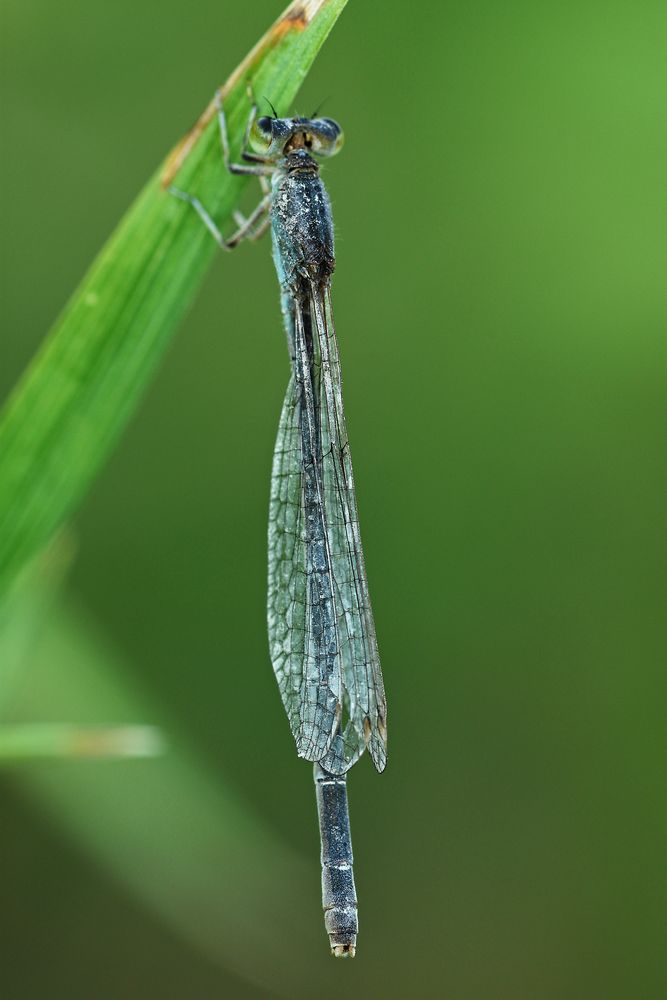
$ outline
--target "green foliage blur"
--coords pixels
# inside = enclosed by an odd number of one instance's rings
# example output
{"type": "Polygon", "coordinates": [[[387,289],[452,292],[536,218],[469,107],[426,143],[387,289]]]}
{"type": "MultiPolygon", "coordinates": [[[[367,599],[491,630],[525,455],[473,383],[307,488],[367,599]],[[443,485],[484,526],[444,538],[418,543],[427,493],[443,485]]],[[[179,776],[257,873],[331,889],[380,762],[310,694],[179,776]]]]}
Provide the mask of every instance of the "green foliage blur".
{"type": "MultiPolygon", "coordinates": [[[[320,911],[318,841],[310,767],[297,759],[269,662],[264,615],[268,470],[288,366],[268,243],[220,256],[138,414],[73,524],[77,552],[63,602],[45,596],[15,642],[32,650],[3,711],[9,720],[159,724],[170,748],[161,760],[25,764],[2,773],[1,801],[3,996],[68,998],[365,997],[476,1000],[648,1000],[664,993],[665,843],[665,399],[667,384],[665,248],[665,6],[657,2],[371,4],[350,0],[291,111],[310,113],[318,104],[346,130],[346,147],[325,169],[338,234],[334,299],[366,557],[389,702],[389,765],[379,778],[365,759],[351,774],[350,790],[361,930],[355,962],[330,960],[320,911]]],[[[4,330],[0,347],[0,392],[8,393],[103,241],[153,169],[281,9],[281,3],[61,2],[6,3],[2,17],[2,273],[4,330]]]]}

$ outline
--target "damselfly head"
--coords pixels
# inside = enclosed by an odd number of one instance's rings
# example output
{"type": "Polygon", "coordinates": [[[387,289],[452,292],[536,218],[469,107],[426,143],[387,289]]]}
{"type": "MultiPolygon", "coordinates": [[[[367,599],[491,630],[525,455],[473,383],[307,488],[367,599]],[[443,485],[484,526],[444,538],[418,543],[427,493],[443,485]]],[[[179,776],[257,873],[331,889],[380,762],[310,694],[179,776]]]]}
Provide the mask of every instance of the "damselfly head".
{"type": "Polygon", "coordinates": [[[255,120],[251,133],[250,140],[254,149],[269,158],[279,158],[298,149],[304,149],[308,152],[317,156],[331,156],[339,151],[343,143],[343,133],[339,125],[330,118],[274,118],[263,116],[255,120]]]}

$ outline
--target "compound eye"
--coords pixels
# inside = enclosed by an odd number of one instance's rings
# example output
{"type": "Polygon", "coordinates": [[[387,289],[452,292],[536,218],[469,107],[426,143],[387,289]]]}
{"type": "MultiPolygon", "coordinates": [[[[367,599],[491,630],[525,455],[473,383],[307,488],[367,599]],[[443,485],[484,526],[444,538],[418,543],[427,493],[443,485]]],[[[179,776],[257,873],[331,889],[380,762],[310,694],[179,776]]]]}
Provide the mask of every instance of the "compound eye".
{"type": "Polygon", "coordinates": [[[257,127],[261,133],[268,137],[272,132],[272,118],[265,116],[261,116],[256,122],[257,127]]]}

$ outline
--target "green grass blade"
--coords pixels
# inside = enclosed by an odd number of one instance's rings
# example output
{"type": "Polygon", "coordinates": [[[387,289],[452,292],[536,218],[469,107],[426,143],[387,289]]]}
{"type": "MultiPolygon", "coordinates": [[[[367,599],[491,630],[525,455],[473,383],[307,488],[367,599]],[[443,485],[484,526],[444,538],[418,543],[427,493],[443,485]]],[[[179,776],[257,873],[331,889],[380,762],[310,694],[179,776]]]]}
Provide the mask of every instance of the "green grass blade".
{"type": "Polygon", "coordinates": [[[163,741],[159,730],[152,726],[83,726],[64,723],[21,723],[10,725],[0,725],[0,766],[14,765],[20,762],[38,759],[85,759],[135,757],[151,757],[163,752],[163,741]]]}
{"type": "MultiPolygon", "coordinates": [[[[104,463],[140,399],[182,315],[192,301],[217,248],[189,205],[166,193],[164,185],[177,175],[177,185],[199,196],[222,225],[229,219],[248,178],[231,177],[222,166],[214,109],[210,104],[197,123],[153,176],[108,241],[7,403],[0,424],[0,594],[10,585],[26,560],[44,545],[76,507],[104,463]]],[[[239,151],[249,109],[247,83],[259,94],[268,93],[279,109],[285,112],[347,0],[304,0],[292,3],[226,82],[223,90],[233,156],[239,151]]]]}

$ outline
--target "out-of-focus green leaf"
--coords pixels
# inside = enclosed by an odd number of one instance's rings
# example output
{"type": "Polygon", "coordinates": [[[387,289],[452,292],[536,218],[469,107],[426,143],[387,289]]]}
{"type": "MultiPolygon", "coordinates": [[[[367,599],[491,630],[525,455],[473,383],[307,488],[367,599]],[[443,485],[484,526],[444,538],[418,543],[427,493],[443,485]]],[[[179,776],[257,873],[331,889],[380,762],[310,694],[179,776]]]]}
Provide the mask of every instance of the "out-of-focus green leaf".
{"type": "Polygon", "coordinates": [[[42,758],[79,759],[129,757],[153,757],[163,752],[163,743],[159,730],[151,726],[104,726],[86,727],[63,723],[45,723],[0,724],[0,765],[42,758]]]}
{"type": "Polygon", "coordinates": [[[25,718],[44,724],[55,717],[72,717],[81,728],[97,727],[112,719],[131,725],[148,719],[158,724],[167,738],[167,753],[149,760],[69,760],[27,761],[11,771],[11,780],[92,859],[182,937],[212,960],[247,980],[275,992],[277,982],[289,997],[310,997],[317,961],[327,953],[322,938],[316,852],[307,865],[264,827],[251,808],[226,787],[223,774],[211,772],[180,735],[178,728],[138,689],[126,667],[77,609],[54,605],[28,649],[20,674],[21,680],[4,706],[3,719],[15,725],[25,718]]]}

